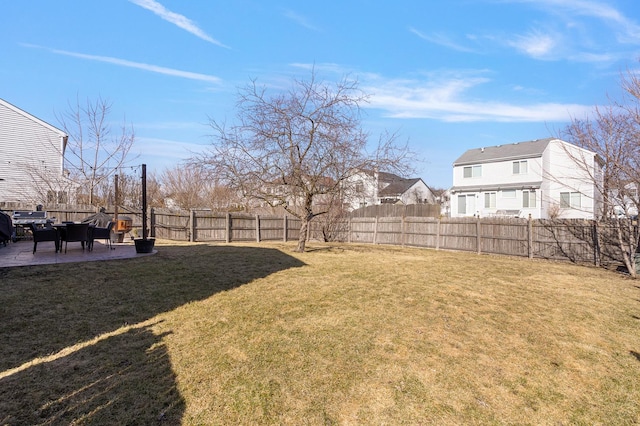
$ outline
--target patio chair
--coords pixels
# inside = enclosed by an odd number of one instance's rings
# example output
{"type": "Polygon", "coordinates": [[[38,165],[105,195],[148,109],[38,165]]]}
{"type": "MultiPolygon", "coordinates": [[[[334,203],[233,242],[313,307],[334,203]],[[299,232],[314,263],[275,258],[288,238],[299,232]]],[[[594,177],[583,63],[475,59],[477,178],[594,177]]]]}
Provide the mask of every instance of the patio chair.
{"type": "Polygon", "coordinates": [[[89,223],[67,223],[61,233],[61,241],[65,241],[65,254],[67,251],[67,246],[68,242],[80,242],[84,251],[85,243],[88,243],[89,239],[89,223]]]}
{"type": "Polygon", "coordinates": [[[11,239],[13,232],[12,217],[5,213],[0,211],[0,243],[3,243],[5,247],[7,243],[11,239]]]}
{"type": "Polygon", "coordinates": [[[109,249],[115,249],[111,243],[111,233],[114,223],[110,220],[105,228],[102,227],[92,226],[89,227],[89,233],[88,250],[91,251],[93,250],[93,244],[95,239],[104,239],[109,249]]]}
{"type": "Polygon", "coordinates": [[[55,250],[57,253],[60,249],[60,241],[58,232],[55,228],[47,226],[43,228],[39,228],[36,224],[30,223],[31,232],[33,236],[34,245],[33,250],[33,254],[37,253],[36,252],[38,242],[54,241],[55,245],[55,250]]]}

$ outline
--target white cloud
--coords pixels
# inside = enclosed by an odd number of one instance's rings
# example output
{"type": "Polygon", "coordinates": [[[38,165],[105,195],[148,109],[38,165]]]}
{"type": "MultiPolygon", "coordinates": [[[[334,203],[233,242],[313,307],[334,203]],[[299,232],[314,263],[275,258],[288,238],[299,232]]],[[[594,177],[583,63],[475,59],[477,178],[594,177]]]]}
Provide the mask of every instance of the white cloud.
{"type": "Polygon", "coordinates": [[[431,43],[437,44],[454,50],[464,52],[474,52],[474,50],[463,45],[459,44],[452,40],[446,35],[437,33],[437,34],[428,35],[410,26],[409,31],[416,35],[420,38],[431,43]]]}
{"type": "Polygon", "coordinates": [[[384,82],[365,88],[365,91],[372,94],[368,107],[382,110],[387,117],[410,119],[432,119],[447,122],[561,122],[568,121],[571,116],[580,116],[592,111],[593,107],[575,104],[547,103],[511,103],[507,101],[479,99],[468,94],[468,90],[491,80],[481,76],[445,76],[427,81],[409,80],[397,80],[384,82]]]}
{"type": "Polygon", "coordinates": [[[287,9],[288,10],[284,10],[284,16],[289,19],[293,21],[299,25],[305,28],[315,31],[319,31],[319,29],[314,25],[305,17],[291,10],[287,9]]]}
{"type": "Polygon", "coordinates": [[[577,15],[590,17],[599,19],[611,26],[616,33],[619,41],[623,42],[636,44],[640,43],[640,25],[627,17],[617,9],[610,4],[601,1],[585,0],[506,0],[510,2],[525,3],[530,3],[538,7],[543,7],[549,14],[559,14],[563,12],[570,12],[570,19],[577,15]]]}
{"type": "Polygon", "coordinates": [[[161,4],[154,0],[128,0],[132,3],[151,11],[161,18],[208,42],[228,49],[229,47],[208,35],[192,21],[183,15],[171,11],[167,9],[161,4]]]}
{"type": "Polygon", "coordinates": [[[557,38],[550,34],[534,30],[524,35],[517,35],[514,40],[507,41],[507,44],[532,57],[538,59],[550,58],[555,52],[558,45],[557,38]]]}
{"type": "MultiPolygon", "coordinates": [[[[126,60],[117,58],[79,53],[55,49],[49,49],[52,53],[95,61],[108,63],[121,66],[139,69],[156,73],[195,80],[198,80],[217,84],[221,83],[221,79],[214,76],[186,71],[169,68],[126,60]]],[[[30,46],[34,48],[38,46],[30,46]]]]}

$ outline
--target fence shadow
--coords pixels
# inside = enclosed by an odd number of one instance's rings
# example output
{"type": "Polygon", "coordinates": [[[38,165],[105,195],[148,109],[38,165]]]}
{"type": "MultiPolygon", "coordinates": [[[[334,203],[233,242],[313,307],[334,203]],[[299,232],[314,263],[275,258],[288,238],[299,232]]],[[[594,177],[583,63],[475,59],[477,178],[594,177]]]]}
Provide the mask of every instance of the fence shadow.
{"type": "MultiPolygon", "coordinates": [[[[173,394],[175,385],[167,355],[163,353],[162,338],[146,328],[107,338],[92,346],[50,362],[29,364],[41,357],[45,357],[120,329],[125,325],[134,326],[187,303],[205,299],[219,292],[229,290],[285,269],[303,266],[302,262],[276,249],[265,248],[197,245],[193,246],[162,246],[154,256],[114,261],[45,265],[2,269],[0,280],[0,399],[10,406],[0,406],[0,424],[35,424],[51,418],[56,423],[83,417],[88,412],[117,412],[118,404],[145,404],[160,416],[164,405],[172,407],[172,417],[181,405],[179,395],[173,394]],[[141,391],[135,394],[118,394],[119,382],[139,379],[141,391]],[[37,421],[17,421],[15,416],[22,411],[45,416],[37,421]],[[48,378],[67,376],[69,385],[50,386],[48,378]],[[29,389],[29,395],[10,398],[11,392],[22,387],[29,389]],[[134,353],[132,361],[121,354],[134,353]]],[[[150,418],[136,423],[149,424],[158,421],[150,418]]]]}

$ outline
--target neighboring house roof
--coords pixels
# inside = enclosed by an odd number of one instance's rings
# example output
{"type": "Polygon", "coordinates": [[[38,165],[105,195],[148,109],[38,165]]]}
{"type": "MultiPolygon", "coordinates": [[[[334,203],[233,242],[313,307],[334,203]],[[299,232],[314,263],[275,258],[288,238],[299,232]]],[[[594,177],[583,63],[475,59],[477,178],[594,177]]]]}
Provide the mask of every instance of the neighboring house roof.
{"type": "Polygon", "coordinates": [[[63,131],[36,117],[4,100],[0,97],[0,104],[30,120],[58,134],[62,137],[67,137],[67,134],[63,131]]]}
{"type": "MultiPolygon", "coordinates": [[[[377,172],[378,180],[378,181],[383,182],[392,182],[401,180],[405,180],[406,179],[392,173],[386,172],[377,172]]],[[[376,175],[376,171],[367,169],[363,169],[359,172],[373,177],[377,176],[376,175]]]]}
{"type": "Polygon", "coordinates": [[[510,144],[488,147],[471,149],[467,151],[454,162],[454,166],[458,166],[462,165],[501,161],[506,161],[510,159],[540,157],[551,141],[555,140],[555,138],[547,138],[530,141],[520,142],[510,144]]]}
{"type": "Polygon", "coordinates": [[[414,185],[422,179],[418,178],[414,178],[412,179],[408,179],[394,180],[388,185],[384,188],[379,191],[379,197],[391,196],[395,196],[403,194],[407,191],[414,185]]]}

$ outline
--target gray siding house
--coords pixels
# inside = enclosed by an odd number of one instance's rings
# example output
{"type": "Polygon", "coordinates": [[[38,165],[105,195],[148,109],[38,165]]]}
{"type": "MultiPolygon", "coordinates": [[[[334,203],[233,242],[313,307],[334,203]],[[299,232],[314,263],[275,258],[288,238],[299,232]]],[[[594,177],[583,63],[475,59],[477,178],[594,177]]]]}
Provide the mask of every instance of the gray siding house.
{"type": "Polygon", "coordinates": [[[0,202],[19,202],[36,204],[66,202],[71,184],[65,177],[63,168],[65,151],[68,137],[64,132],[0,98],[0,202]]]}

